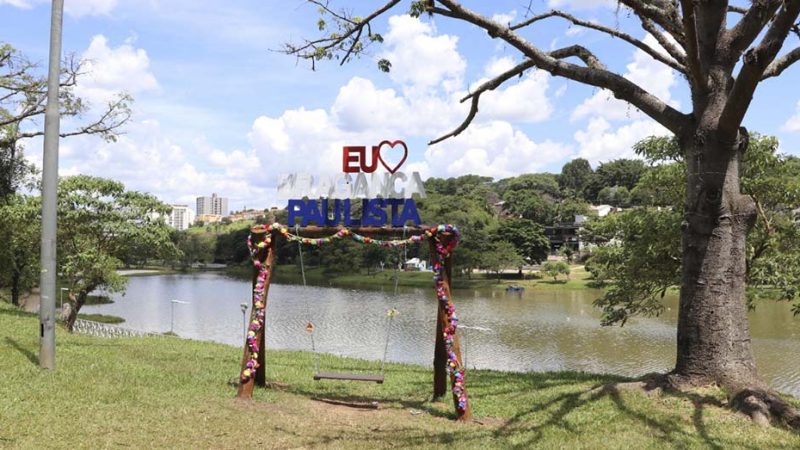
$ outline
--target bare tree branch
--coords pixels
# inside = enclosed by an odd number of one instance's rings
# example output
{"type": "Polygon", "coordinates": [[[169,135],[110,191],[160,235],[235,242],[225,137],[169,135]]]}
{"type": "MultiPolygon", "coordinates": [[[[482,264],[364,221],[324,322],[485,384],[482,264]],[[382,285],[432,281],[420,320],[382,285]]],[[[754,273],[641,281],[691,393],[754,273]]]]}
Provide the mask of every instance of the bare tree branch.
{"type": "Polygon", "coordinates": [[[477,114],[479,107],[480,97],[484,92],[494,90],[506,81],[515,76],[520,75],[526,70],[535,67],[534,62],[529,60],[522,63],[494,78],[482,84],[472,93],[459,100],[462,103],[469,99],[472,100],[469,112],[465,120],[454,130],[436,139],[430,141],[427,145],[433,145],[447,139],[458,135],[465,130],[470,125],[477,114]]]}
{"type": "Polygon", "coordinates": [[[740,7],[732,5],[728,5],[727,7],[727,11],[732,13],[745,14],[747,13],[748,9],[749,8],[740,7]]]}
{"type": "Polygon", "coordinates": [[[641,18],[641,23],[643,28],[650,33],[669,54],[673,58],[684,67],[683,74],[687,74],[686,63],[686,52],[674,41],[670,40],[668,35],[661,31],[654,22],[649,19],[641,18]]]}
{"type": "Polygon", "coordinates": [[[693,85],[699,88],[700,92],[705,92],[708,88],[705,74],[700,59],[700,52],[697,35],[696,20],[694,9],[694,4],[692,0],[681,0],[681,4],[683,11],[683,25],[685,36],[685,48],[687,55],[687,65],[690,71],[690,75],[694,82],[693,85]]]}
{"type": "Polygon", "coordinates": [[[767,67],[762,76],[762,80],[772,77],[778,76],[787,68],[799,60],[800,60],[800,47],[797,47],[774,61],[767,67]]]}
{"type": "Polygon", "coordinates": [[[314,61],[322,55],[325,55],[332,50],[341,45],[349,39],[353,40],[340,64],[344,64],[351,56],[360,42],[360,38],[364,28],[369,26],[370,22],[393,7],[398,4],[402,0],[391,0],[365,18],[359,21],[355,21],[343,15],[334,12],[320,2],[315,0],[308,0],[308,1],[321,7],[327,12],[331,14],[338,19],[348,23],[350,27],[343,35],[333,34],[327,37],[309,41],[306,41],[303,45],[297,46],[286,44],[283,51],[288,54],[294,54],[300,58],[312,60],[312,70],[314,67],[314,61]]]}
{"type": "MultiPolygon", "coordinates": [[[[451,137],[455,137],[468,128],[478,113],[480,96],[485,92],[492,91],[510,79],[515,76],[521,76],[524,71],[535,67],[535,63],[531,60],[526,60],[509,70],[482,84],[474,91],[460,100],[461,104],[470,98],[472,101],[470,109],[466,118],[457,128],[449,133],[431,141],[427,145],[433,145],[451,137]]],[[[549,53],[549,57],[560,59],[571,57],[577,57],[583,61],[587,66],[603,71],[605,67],[594,54],[584,47],[578,45],[574,45],[564,48],[555,50],[549,53]]]]}
{"type": "Polygon", "coordinates": [[[667,57],[642,41],[628,34],[612,28],[596,23],[579,19],[572,15],[559,10],[552,10],[550,12],[535,16],[521,22],[510,27],[512,31],[526,27],[538,21],[553,17],[559,17],[567,20],[577,26],[595,30],[623,40],[645,52],[656,60],[668,66],[681,73],[686,73],[686,69],[680,60],[677,61],[667,57]]]}
{"type": "Polygon", "coordinates": [[[759,2],[754,2],[752,6],[745,12],[743,17],[737,23],[727,34],[726,44],[733,52],[732,56],[737,60],[742,53],[750,46],[768,23],[774,16],[777,10],[781,4],[783,0],[763,0],[759,2]]]}
{"type": "Polygon", "coordinates": [[[719,127],[723,134],[729,136],[734,136],[749,106],[758,83],[763,77],[768,66],[772,63],[783,44],[790,30],[800,14],[800,0],[784,0],[784,3],[758,46],[746,52],[743,59],[743,66],[736,79],[725,106],[719,120],[719,127]]]}
{"type": "Polygon", "coordinates": [[[610,90],[616,97],[633,105],[674,133],[678,133],[684,125],[688,123],[689,118],[629,80],[615,73],[596,67],[584,67],[563,61],[541,50],[508,28],[497,23],[492,20],[462,6],[457,0],[438,0],[448,9],[434,8],[433,13],[463,20],[486,30],[490,36],[499,38],[516,48],[532,61],[535,66],[556,76],[561,76],[586,84],[610,90]]]}
{"type": "Polygon", "coordinates": [[[618,0],[620,4],[624,5],[631,10],[641,19],[648,19],[655,23],[667,32],[678,42],[685,47],[684,40],[684,33],[676,2],[660,2],[656,1],[644,2],[640,0],[618,0]]]}

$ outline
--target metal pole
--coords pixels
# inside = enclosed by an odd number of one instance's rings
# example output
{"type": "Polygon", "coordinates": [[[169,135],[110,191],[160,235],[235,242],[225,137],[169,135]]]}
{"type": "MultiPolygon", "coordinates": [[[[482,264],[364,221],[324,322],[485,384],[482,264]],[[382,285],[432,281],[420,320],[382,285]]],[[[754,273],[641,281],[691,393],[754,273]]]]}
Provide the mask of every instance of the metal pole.
{"type": "Polygon", "coordinates": [[[171,322],[170,333],[173,333],[174,327],[174,310],[175,300],[171,301],[171,322]]]}
{"type": "Polygon", "coordinates": [[[47,369],[55,369],[55,298],[56,276],[56,238],[58,166],[58,155],[60,120],[59,97],[59,86],[62,30],[64,0],[52,0],[48,77],[47,102],[45,113],[45,126],[43,151],[42,200],[41,262],[40,282],[40,346],[39,361],[40,367],[47,369]]]}

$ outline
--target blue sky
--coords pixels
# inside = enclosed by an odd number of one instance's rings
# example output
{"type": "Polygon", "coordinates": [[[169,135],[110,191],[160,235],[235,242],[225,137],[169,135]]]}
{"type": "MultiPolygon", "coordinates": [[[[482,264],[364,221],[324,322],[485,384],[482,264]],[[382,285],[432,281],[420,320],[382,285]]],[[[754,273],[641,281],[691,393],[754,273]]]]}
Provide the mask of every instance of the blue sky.
{"type": "MultiPolygon", "coordinates": [[[[519,62],[519,53],[476,30],[443,17],[413,19],[403,15],[409,4],[402,4],[375,24],[387,40],[360,59],[341,67],[335,62],[322,63],[312,72],[308,63],[274,51],[284,43],[316,36],[316,9],[302,1],[68,0],[64,28],[64,51],[88,59],[91,72],[79,85],[79,93],[96,105],[87,118],[116,92],[127,91],[135,97],[134,118],[117,144],[93,138],[73,138],[62,142],[60,170],[63,175],[82,173],[118,178],[130,188],[150,192],[167,202],[194,204],[194,197],[214,192],[230,198],[231,209],[280,205],[274,193],[277,174],[300,171],[323,175],[339,172],[342,145],[373,145],[385,139],[405,139],[411,152],[403,170],[441,177],[473,173],[500,178],[533,171],[559,171],[564,163],[575,157],[586,157],[594,164],[632,155],[631,145],[641,138],[665,131],[633,108],[609,98],[607,93],[533,71],[484,97],[478,118],[470,129],[458,137],[428,148],[426,141],[452,130],[463,118],[467,109],[457,101],[473,85],[519,62]],[[377,70],[375,60],[387,56],[394,65],[390,75],[377,70]]],[[[590,47],[607,65],[685,112],[689,105],[684,79],[642,52],[613,39],[554,20],[525,31],[526,37],[547,50],[577,43],[590,47]]],[[[749,129],[778,136],[784,153],[800,154],[800,69],[798,65],[760,86],[745,123],[749,129]]],[[[0,40],[10,43],[36,61],[47,61],[50,1],[43,0],[0,0],[0,40]]],[[[539,0],[532,3],[536,14],[558,6],[590,20],[597,20],[652,42],[625,11],[618,11],[611,0],[539,0]]],[[[505,22],[523,18],[527,0],[464,3],[505,22]]],[[[332,6],[347,6],[364,16],[377,2],[333,0],[332,6]]],[[[26,155],[35,163],[41,159],[41,141],[27,142],[26,155]]]]}

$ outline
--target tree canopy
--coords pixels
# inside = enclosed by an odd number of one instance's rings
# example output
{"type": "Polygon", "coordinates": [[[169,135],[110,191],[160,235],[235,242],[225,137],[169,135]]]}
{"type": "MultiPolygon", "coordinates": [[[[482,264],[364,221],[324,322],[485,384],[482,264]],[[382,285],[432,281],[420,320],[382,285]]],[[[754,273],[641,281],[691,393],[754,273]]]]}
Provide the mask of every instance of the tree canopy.
{"type": "Polygon", "coordinates": [[[152,195],[134,191],[127,191],[121,182],[90,176],[80,175],[61,179],[59,184],[58,201],[58,267],[62,274],[62,279],[70,290],[70,310],[66,316],[67,326],[71,329],[80,309],[91,292],[100,288],[110,292],[124,290],[125,279],[115,272],[122,263],[122,258],[129,250],[130,243],[136,243],[139,249],[146,248],[150,254],[172,260],[178,252],[171,239],[171,229],[166,223],[164,218],[171,209],[152,195]]]}

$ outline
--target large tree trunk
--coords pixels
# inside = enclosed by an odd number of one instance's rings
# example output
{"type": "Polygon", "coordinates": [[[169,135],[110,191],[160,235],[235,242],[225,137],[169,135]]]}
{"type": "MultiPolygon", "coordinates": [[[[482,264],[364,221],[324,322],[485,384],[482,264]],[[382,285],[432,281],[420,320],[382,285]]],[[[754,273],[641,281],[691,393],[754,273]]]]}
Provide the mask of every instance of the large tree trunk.
{"type": "Polygon", "coordinates": [[[687,188],[685,217],[682,225],[683,239],[682,281],[677,336],[677,362],[673,374],[681,383],[700,384],[714,383],[733,388],[759,384],[750,338],[745,299],[745,282],[746,262],[745,239],[755,220],[756,212],[753,200],[740,192],[740,159],[747,146],[747,132],[742,128],[735,142],[722,142],[714,132],[697,132],[683,142],[687,163],[687,188]]]}
{"type": "Polygon", "coordinates": [[[84,304],[89,293],[85,291],[81,291],[76,295],[73,296],[70,292],[70,299],[72,300],[66,319],[66,326],[69,331],[72,332],[74,327],[74,324],[77,319],[78,313],[84,304]]]}

